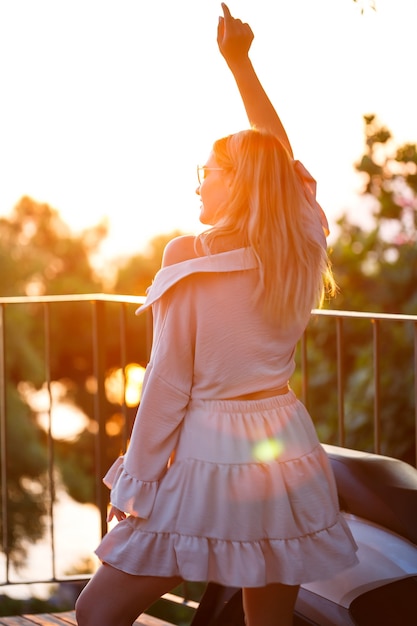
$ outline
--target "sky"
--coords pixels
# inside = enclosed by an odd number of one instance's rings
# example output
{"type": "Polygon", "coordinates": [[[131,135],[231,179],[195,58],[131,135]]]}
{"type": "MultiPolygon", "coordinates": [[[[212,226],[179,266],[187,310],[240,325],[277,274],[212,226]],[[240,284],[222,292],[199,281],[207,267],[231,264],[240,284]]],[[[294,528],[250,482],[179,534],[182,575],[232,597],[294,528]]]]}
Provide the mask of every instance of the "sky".
{"type": "MultiPolygon", "coordinates": [[[[0,0],[0,215],[7,216],[24,194],[57,209],[75,234],[106,219],[110,231],[101,251],[104,259],[144,252],[148,241],[157,234],[175,231],[199,233],[196,164],[205,162],[215,139],[249,126],[234,81],[216,46],[216,32],[221,3],[215,0],[0,0]]],[[[362,208],[356,200],[362,184],[352,165],[364,154],[364,114],[373,113],[391,130],[397,143],[417,142],[417,121],[415,99],[415,37],[417,21],[417,0],[375,0],[376,12],[368,7],[371,1],[327,0],[229,0],[231,12],[250,24],[255,34],[251,55],[256,70],[286,128],[296,157],[302,161],[318,181],[318,196],[334,232],[336,219],[347,211],[352,219],[361,219],[362,208]]]]}

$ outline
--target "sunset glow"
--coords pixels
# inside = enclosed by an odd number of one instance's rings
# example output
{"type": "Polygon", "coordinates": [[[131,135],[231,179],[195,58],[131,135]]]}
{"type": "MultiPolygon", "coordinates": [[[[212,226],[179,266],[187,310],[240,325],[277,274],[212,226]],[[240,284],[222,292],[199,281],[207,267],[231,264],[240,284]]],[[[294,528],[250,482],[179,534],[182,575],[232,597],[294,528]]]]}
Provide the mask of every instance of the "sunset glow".
{"type": "MultiPolygon", "coordinates": [[[[106,219],[111,231],[101,253],[106,257],[139,251],[153,235],[179,229],[191,233],[199,230],[195,169],[196,162],[204,162],[215,138],[247,126],[246,117],[232,78],[216,47],[216,32],[220,3],[212,0],[162,0],[157,3],[108,0],[63,3],[52,0],[14,0],[0,5],[0,76],[3,97],[0,112],[0,215],[7,215],[24,194],[55,207],[75,232],[106,219]]],[[[363,150],[363,115],[374,111],[399,142],[417,142],[412,59],[406,48],[415,38],[417,7],[415,0],[375,0],[376,11],[362,0],[295,0],[279,4],[266,0],[230,0],[231,11],[250,23],[256,35],[251,56],[259,75],[286,126],[297,158],[302,160],[317,179],[319,199],[329,215],[330,225],[345,208],[353,206],[360,183],[352,166],[363,150]]]]}

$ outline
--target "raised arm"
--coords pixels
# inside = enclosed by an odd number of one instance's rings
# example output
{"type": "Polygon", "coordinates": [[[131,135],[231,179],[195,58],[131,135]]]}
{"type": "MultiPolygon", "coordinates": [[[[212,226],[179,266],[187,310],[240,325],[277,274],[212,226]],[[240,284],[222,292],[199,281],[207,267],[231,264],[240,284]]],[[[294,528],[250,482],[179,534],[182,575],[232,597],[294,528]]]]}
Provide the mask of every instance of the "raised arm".
{"type": "Polygon", "coordinates": [[[293,155],[289,140],[283,125],[277,113],[258,78],[249,57],[249,50],[254,38],[253,33],[249,25],[232,16],[226,4],[222,3],[223,15],[219,19],[217,38],[219,49],[226,61],[234,77],[238,88],[251,126],[264,129],[276,135],[293,155]]]}

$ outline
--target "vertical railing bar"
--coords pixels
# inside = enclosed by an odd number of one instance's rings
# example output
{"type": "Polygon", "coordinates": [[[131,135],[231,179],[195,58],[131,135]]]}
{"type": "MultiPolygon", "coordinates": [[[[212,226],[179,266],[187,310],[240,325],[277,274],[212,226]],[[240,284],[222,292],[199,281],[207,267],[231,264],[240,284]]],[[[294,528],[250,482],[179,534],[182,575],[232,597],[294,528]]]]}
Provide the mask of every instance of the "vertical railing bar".
{"type": "Polygon", "coordinates": [[[9,574],[10,568],[10,555],[8,525],[8,497],[7,474],[8,457],[7,454],[7,429],[6,406],[6,367],[5,352],[6,348],[5,341],[5,306],[0,303],[0,446],[1,456],[0,460],[1,466],[1,491],[2,513],[2,545],[6,560],[6,570],[5,574],[6,580],[6,584],[10,582],[9,574]]]}
{"type": "Polygon", "coordinates": [[[344,400],[344,372],[343,361],[344,347],[343,324],[343,318],[337,316],[336,321],[337,345],[337,385],[338,407],[338,438],[340,446],[344,447],[345,443],[345,423],[344,400]]]}
{"type": "Polygon", "coordinates": [[[43,307],[44,313],[44,351],[45,373],[45,380],[47,388],[48,398],[48,429],[47,433],[48,447],[48,479],[50,500],[48,513],[49,517],[49,534],[52,559],[52,576],[55,581],[56,577],[56,563],[55,540],[54,508],[55,498],[56,497],[54,475],[54,454],[53,423],[53,399],[51,381],[51,351],[50,328],[50,304],[45,302],[43,307]]]}
{"type": "Polygon", "coordinates": [[[414,328],[414,397],[415,419],[415,467],[417,467],[417,322],[414,322],[413,326],[414,328]]]}
{"type": "Polygon", "coordinates": [[[105,416],[104,412],[105,404],[105,375],[104,371],[105,365],[104,353],[105,327],[105,302],[96,300],[92,302],[93,306],[93,368],[97,386],[94,398],[94,415],[97,426],[97,433],[95,441],[96,503],[99,510],[101,535],[104,536],[107,531],[107,509],[108,497],[107,490],[104,486],[102,481],[105,471],[105,416]]]}
{"type": "Polygon", "coordinates": [[[128,438],[128,421],[126,399],[126,386],[127,382],[126,378],[127,356],[127,349],[126,345],[127,329],[126,331],[127,324],[126,303],[120,303],[120,353],[122,376],[122,404],[123,426],[123,445],[126,446],[128,438]]]}
{"type": "Polygon", "coordinates": [[[380,415],[380,327],[379,320],[373,318],[373,357],[374,379],[374,452],[379,454],[381,450],[380,415]]]}
{"type": "Polygon", "coordinates": [[[307,345],[307,341],[308,333],[306,329],[301,338],[301,370],[302,378],[301,382],[302,386],[301,391],[303,404],[308,408],[308,386],[309,382],[308,377],[308,368],[307,345]]]}

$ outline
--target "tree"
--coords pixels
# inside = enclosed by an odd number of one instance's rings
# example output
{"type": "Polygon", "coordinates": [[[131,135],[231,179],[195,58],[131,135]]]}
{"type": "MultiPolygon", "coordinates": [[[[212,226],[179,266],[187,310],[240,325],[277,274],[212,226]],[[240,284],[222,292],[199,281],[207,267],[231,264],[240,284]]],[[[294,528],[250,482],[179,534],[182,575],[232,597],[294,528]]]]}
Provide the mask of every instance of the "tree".
{"type": "MultiPolygon", "coordinates": [[[[34,388],[41,387],[45,379],[43,316],[43,305],[28,306],[24,309],[17,305],[10,305],[5,310],[4,316],[6,348],[5,379],[7,415],[7,435],[8,504],[7,531],[9,558],[16,567],[23,564],[25,558],[27,542],[33,542],[43,536],[45,529],[45,513],[53,495],[49,493],[47,475],[49,461],[45,433],[40,427],[34,413],[19,390],[22,381],[30,381],[34,388]]],[[[24,196],[14,208],[9,218],[0,218],[0,294],[4,296],[70,293],[83,293],[101,291],[101,282],[95,274],[89,259],[106,233],[102,224],[74,237],[55,209],[24,196]]],[[[52,338],[55,346],[52,368],[56,377],[71,376],[79,380],[80,363],[91,360],[91,355],[83,360],[80,356],[88,354],[85,326],[78,310],[69,306],[60,308],[57,316],[51,320],[52,338]]],[[[7,532],[5,528],[0,527],[1,533],[7,532]]]]}
{"type": "MultiPolygon", "coordinates": [[[[46,528],[46,512],[55,494],[49,493],[47,470],[53,453],[54,462],[70,495],[79,502],[94,502],[96,485],[95,474],[95,443],[93,365],[94,360],[92,334],[94,311],[91,302],[53,304],[10,305],[5,308],[6,372],[8,503],[7,533],[10,559],[15,566],[24,564],[27,542],[33,542],[43,536],[46,528]],[[45,434],[28,402],[31,392],[41,389],[45,385],[47,362],[51,381],[59,381],[65,390],[65,400],[82,410],[89,422],[84,431],[71,441],[57,440],[52,451],[48,448],[45,434]],[[50,329],[50,352],[46,356],[45,333],[45,315],[50,329]],[[20,445],[23,437],[26,445],[20,445]]],[[[93,269],[90,259],[107,233],[105,227],[101,224],[75,236],[61,218],[58,211],[24,196],[14,208],[9,217],[0,219],[0,295],[33,295],[94,293],[104,291],[102,282],[93,269]]],[[[152,241],[146,254],[135,256],[119,269],[114,290],[123,293],[144,293],[160,266],[164,245],[169,237],[160,236],[152,241]]],[[[105,329],[99,340],[103,348],[106,372],[110,375],[121,363],[120,340],[120,304],[107,303],[105,307],[105,329]]],[[[129,305],[125,315],[126,360],[144,365],[147,359],[147,348],[145,340],[145,319],[134,317],[134,305],[129,305]]],[[[103,417],[110,431],[106,451],[109,465],[121,451],[126,433],[120,406],[106,398],[103,417]]],[[[131,423],[134,418],[134,410],[129,408],[128,418],[131,423]]]]}
{"type": "Polygon", "coordinates": [[[169,234],[156,236],[150,241],[146,250],[142,253],[129,258],[126,262],[119,267],[113,289],[117,293],[123,294],[130,293],[138,295],[144,295],[147,289],[151,284],[156,273],[161,266],[163,251],[168,241],[177,236],[181,235],[180,231],[175,231],[169,234]]]}
{"type": "Polygon", "coordinates": [[[2,270],[0,277],[0,295],[34,295],[72,293],[91,293],[102,289],[102,282],[95,274],[90,262],[90,258],[108,232],[103,223],[85,231],[79,236],[74,236],[57,211],[44,203],[39,203],[28,197],[24,197],[16,204],[9,218],[0,218],[0,266],[2,270]]]}
{"type": "Polygon", "coordinates": [[[8,504],[7,531],[0,525],[1,533],[7,532],[8,544],[8,555],[14,565],[18,567],[24,564],[27,552],[27,544],[42,538],[45,531],[44,521],[50,499],[48,488],[46,471],[48,462],[45,435],[37,425],[33,414],[20,398],[16,390],[9,385],[7,396],[8,410],[13,417],[9,422],[7,435],[9,455],[8,460],[8,504]]]}
{"type": "Polygon", "coordinates": [[[391,313],[415,313],[417,293],[415,280],[417,264],[417,154],[416,145],[406,144],[396,148],[389,130],[380,124],[374,115],[364,116],[365,124],[365,153],[355,167],[364,179],[363,195],[368,201],[372,199],[374,226],[369,233],[351,223],[346,215],[339,219],[340,237],[334,248],[333,261],[341,288],[341,297],[338,301],[338,308],[352,308],[344,298],[344,293],[359,299],[360,310],[370,310],[391,313]]]}
{"type": "MultiPolygon", "coordinates": [[[[363,193],[367,206],[372,206],[374,224],[368,232],[352,222],[346,214],[337,221],[340,233],[331,253],[336,278],[340,287],[340,294],[329,306],[335,309],[391,313],[417,314],[417,230],[417,146],[410,143],[397,147],[389,130],[379,123],[375,115],[366,115],[365,120],[365,152],[355,167],[364,180],[363,193]]],[[[415,458],[413,379],[414,374],[413,353],[413,329],[410,325],[396,324],[390,326],[391,334],[384,328],[380,340],[381,362],[381,415],[383,446],[384,453],[412,462],[415,458]]],[[[343,358],[343,367],[345,374],[345,407],[348,430],[348,446],[373,448],[372,420],[374,397],[371,347],[373,328],[368,321],[351,322],[347,320],[344,325],[345,352],[343,358]]],[[[311,402],[323,440],[332,440],[335,444],[337,406],[336,402],[335,329],[319,321],[313,321],[309,329],[311,362],[310,369],[312,379],[311,402]],[[327,366],[323,368],[323,355],[326,355],[327,366]]]]}

